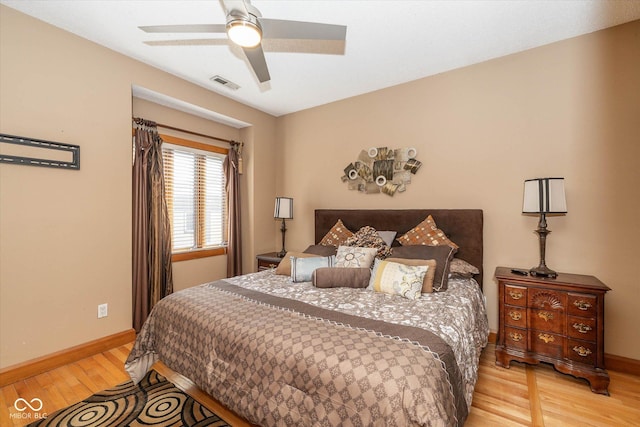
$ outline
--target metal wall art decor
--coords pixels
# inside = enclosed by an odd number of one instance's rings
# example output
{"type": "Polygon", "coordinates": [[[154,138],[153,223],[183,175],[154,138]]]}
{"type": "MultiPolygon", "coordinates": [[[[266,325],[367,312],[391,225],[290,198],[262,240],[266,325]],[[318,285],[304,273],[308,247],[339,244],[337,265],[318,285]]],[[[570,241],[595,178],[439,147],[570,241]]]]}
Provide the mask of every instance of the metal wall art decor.
{"type": "Polygon", "coordinates": [[[411,183],[411,176],[418,171],[422,163],[415,159],[418,151],[414,148],[407,148],[391,149],[387,147],[374,147],[361,151],[356,161],[351,163],[344,168],[344,174],[340,179],[347,183],[350,190],[356,190],[368,194],[383,193],[392,197],[397,192],[405,192],[407,184],[411,183]]]}
{"type": "Polygon", "coordinates": [[[80,146],[68,144],[23,137],[4,134],[0,134],[0,162],[5,163],[67,169],[76,170],[80,170],[80,146]]]}

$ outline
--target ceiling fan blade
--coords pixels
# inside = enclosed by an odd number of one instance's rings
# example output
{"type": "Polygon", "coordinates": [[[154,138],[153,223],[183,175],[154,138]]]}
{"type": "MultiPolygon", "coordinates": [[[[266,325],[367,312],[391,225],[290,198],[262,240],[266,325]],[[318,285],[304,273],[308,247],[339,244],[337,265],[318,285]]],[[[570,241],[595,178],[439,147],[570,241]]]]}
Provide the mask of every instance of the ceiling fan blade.
{"type": "Polygon", "coordinates": [[[180,24],[178,25],[168,25],[146,26],[137,27],[148,33],[226,33],[226,24],[180,24]]]}
{"type": "Polygon", "coordinates": [[[229,40],[225,38],[219,38],[217,39],[192,39],[162,40],[144,41],[143,43],[150,46],[189,46],[212,45],[229,45],[229,40]]]}
{"type": "Polygon", "coordinates": [[[264,38],[281,39],[306,39],[329,40],[340,40],[345,41],[347,26],[297,21],[258,18],[262,28],[264,38]]]}
{"type": "Polygon", "coordinates": [[[315,40],[307,39],[303,40],[297,39],[263,39],[262,44],[263,50],[266,52],[302,53],[339,55],[344,55],[345,51],[345,41],[337,40],[315,40]]]}
{"type": "Polygon", "coordinates": [[[237,11],[246,15],[249,11],[246,3],[242,0],[220,0],[227,15],[229,15],[233,11],[237,11]]]}
{"type": "Polygon", "coordinates": [[[259,44],[257,47],[251,48],[242,48],[247,57],[253,69],[256,76],[261,83],[263,83],[270,80],[270,77],[264,54],[262,47],[259,44]]]}

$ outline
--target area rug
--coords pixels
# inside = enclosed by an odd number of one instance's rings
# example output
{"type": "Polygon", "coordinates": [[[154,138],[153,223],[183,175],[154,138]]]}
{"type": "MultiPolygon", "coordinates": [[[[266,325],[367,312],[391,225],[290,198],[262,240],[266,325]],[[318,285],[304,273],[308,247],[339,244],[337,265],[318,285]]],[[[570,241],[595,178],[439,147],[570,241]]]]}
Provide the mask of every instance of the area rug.
{"type": "Polygon", "coordinates": [[[93,395],[81,402],[50,414],[46,418],[30,424],[29,427],[41,426],[72,427],[142,426],[203,427],[217,427],[228,426],[228,424],[155,371],[151,370],[138,385],[134,385],[131,381],[93,395]]]}

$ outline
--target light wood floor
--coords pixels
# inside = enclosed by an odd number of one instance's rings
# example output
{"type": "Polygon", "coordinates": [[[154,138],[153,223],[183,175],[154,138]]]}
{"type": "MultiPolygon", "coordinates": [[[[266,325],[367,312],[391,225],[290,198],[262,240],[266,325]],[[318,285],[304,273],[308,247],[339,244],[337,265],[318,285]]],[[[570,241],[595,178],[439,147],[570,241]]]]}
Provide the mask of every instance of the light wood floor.
{"type": "MultiPolygon", "coordinates": [[[[471,412],[465,426],[640,426],[640,377],[610,371],[611,381],[609,397],[592,393],[585,381],[558,373],[550,366],[543,365],[532,367],[513,362],[511,369],[495,367],[494,345],[490,344],[483,353],[471,412]]],[[[28,409],[21,414],[31,415],[31,418],[18,418],[14,403],[19,397],[30,401],[37,397],[44,403],[38,414],[50,413],[82,400],[94,393],[129,380],[122,365],[132,347],[128,344],[80,361],[4,387],[0,391],[0,426],[21,426],[33,421],[36,413],[28,409]]],[[[161,364],[156,364],[156,370],[218,414],[233,426],[247,426],[248,424],[222,407],[199,390],[188,380],[174,373],[161,364]]]]}

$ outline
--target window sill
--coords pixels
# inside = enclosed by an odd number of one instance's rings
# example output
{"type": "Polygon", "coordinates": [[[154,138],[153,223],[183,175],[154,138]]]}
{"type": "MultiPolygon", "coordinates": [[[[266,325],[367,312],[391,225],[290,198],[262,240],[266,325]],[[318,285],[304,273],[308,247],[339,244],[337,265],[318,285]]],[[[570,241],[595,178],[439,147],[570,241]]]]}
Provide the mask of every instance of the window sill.
{"type": "Polygon", "coordinates": [[[187,252],[177,253],[172,254],[171,258],[172,262],[176,262],[195,259],[216,256],[222,255],[226,254],[226,247],[219,247],[219,248],[196,250],[187,252]]]}

